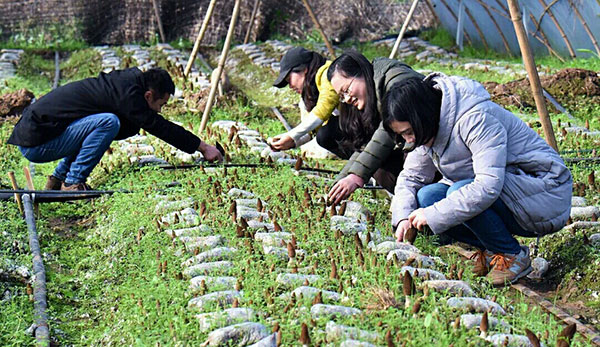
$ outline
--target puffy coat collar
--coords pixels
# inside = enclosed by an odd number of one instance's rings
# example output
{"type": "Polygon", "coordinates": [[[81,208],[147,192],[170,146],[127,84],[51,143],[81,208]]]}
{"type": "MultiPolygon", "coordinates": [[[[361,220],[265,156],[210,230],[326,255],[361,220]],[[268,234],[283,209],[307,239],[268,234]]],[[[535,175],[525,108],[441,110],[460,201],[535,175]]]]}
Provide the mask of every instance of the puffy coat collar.
{"type": "Polygon", "coordinates": [[[442,154],[448,144],[452,130],[457,121],[470,110],[477,105],[483,102],[490,100],[490,95],[481,84],[467,78],[455,76],[448,76],[442,73],[437,72],[427,76],[424,80],[433,80],[438,88],[442,91],[442,99],[439,129],[431,149],[438,154],[442,154]]]}

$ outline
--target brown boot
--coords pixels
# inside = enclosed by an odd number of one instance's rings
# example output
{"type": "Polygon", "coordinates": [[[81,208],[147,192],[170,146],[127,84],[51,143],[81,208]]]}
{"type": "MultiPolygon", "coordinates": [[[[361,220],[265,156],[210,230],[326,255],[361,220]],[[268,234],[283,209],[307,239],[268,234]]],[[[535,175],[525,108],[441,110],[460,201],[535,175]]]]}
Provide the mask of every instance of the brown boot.
{"type": "Polygon", "coordinates": [[[91,187],[84,182],[77,183],[73,184],[69,184],[65,182],[63,182],[61,186],[61,191],[86,191],[93,190],[91,187]]]}
{"type": "Polygon", "coordinates": [[[61,190],[61,188],[63,181],[62,181],[54,176],[53,175],[49,175],[45,186],[44,190],[61,190]]]}
{"type": "Polygon", "coordinates": [[[487,276],[492,282],[493,286],[502,286],[515,283],[521,278],[527,275],[532,271],[530,255],[529,254],[529,248],[526,246],[521,246],[521,252],[518,254],[494,254],[493,258],[491,262],[492,269],[487,276]]]}
{"type": "Polygon", "coordinates": [[[490,270],[490,263],[494,255],[486,250],[477,250],[468,258],[473,260],[475,264],[472,270],[474,274],[478,277],[482,277],[488,274],[490,270]]]}

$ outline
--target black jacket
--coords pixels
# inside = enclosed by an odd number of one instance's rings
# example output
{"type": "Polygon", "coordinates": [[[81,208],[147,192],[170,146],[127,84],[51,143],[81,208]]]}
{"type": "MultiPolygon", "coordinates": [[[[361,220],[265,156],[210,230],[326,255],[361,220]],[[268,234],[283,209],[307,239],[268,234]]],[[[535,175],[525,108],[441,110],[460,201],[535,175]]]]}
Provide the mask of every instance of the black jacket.
{"type": "Polygon", "coordinates": [[[120,119],[120,127],[116,140],[123,139],[137,134],[141,128],[181,150],[190,153],[196,152],[200,143],[200,139],[189,131],[165,119],[157,113],[149,108],[143,94],[147,89],[141,72],[137,67],[124,70],[117,70],[107,74],[102,73],[96,78],[89,78],[64,85],[50,92],[24,110],[23,114],[9,138],[7,143],[27,147],[32,147],[40,145],[58,136],[75,120],[97,113],[113,113],[120,119]]]}

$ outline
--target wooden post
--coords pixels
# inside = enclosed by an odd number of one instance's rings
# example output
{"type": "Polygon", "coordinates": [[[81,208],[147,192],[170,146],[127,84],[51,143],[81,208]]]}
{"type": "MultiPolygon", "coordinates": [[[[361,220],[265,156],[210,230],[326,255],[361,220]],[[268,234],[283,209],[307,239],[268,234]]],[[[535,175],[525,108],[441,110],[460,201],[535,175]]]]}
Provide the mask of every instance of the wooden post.
{"type": "MultiPolygon", "coordinates": [[[[26,181],[26,185],[28,189],[34,191],[35,189],[29,167],[24,167],[23,170],[24,170],[24,174],[26,181]]],[[[37,202],[34,202],[34,210],[36,215],[39,215],[39,206],[37,202]]]]}
{"type": "Polygon", "coordinates": [[[213,73],[211,84],[211,88],[204,111],[202,119],[200,128],[200,132],[203,132],[205,130],[206,126],[215,96],[217,90],[217,86],[220,80],[221,76],[225,63],[228,53],[237,20],[239,14],[240,2],[242,0],[236,0],[235,3],[229,28],[224,44],[217,69],[213,73]]]}
{"type": "Polygon", "coordinates": [[[157,0],[152,0],[153,5],[156,18],[159,29],[160,37],[161,37],[161,41],[164,42],[166,41],[161,19],[157,2],[157,0]]]}
{"type": "Polygon", "coordinates": [[[406,18],[404,22],[400,32],[394,45],[389,57],[392,60],[395,56],[399,47],[401,41],[407,28],[410,21],[417,6],[419,0],[414,0],[410,8],[406,18]]]}
{"type": "Polygon", "coordinates": [[[480,5],[481,5],[488,15],[490,19],[496,28],[502,40],[506,50],[507,54],[512,55],[509,44],[500,27],[490,11],[487,4],[480,0],[477,0],[480,5]]]}
{"type": "Polygon", "coordinates": [[[249,21],[245,37],[243,43],[243,44],[247,44],[249,40],[250,34],[254,26],[254,22],[257,11],[259,6],[260,0],[255,0],[252,11],[250,21],[249,21]]]}
{"type": "Polygon", "coordinates": [[[465,7],[465,12],[473,24],[481,39],[485,49],[487,52],[489,49],[489,47],[484,35],[479,26],[476,20],[472,15],[468,8],[465,7]]]}
{"type": "Polygon", "coordinates": [[[427,6],[435,20],[437,26],[441,24],[441,22],[434,9],[432,3],[431,5],[431,0],[426,0],[425,2],[427,6]]]}
{"type": "Polygon", "coordinates": [[[292,128],[285,118],[276,107],[271,107],[271,109],[283,125],[286,130],[287,131],[293,130],[292,129],[292,128]]]}
{"type": "Polygon", "coordinates": [[[334,59],[335,57],[335,51],[332,46],[324,32],[321,26],[310,5],[307,0],[302,0],[304,5],[306,8],[315,26],[320,33],[330,54],[334,59]]]}
{"type": "Polygon", "coordinates": [[[207,28],[215,6],[216,0],[211,0],[207,9],[201,28],[197,37],[195,41],[194,46],[192,51],[185,69],[184,74],[187,78],[192,67],[200,46],[202,40],[207,28]]]}
{"type": "MultiPolygon", "coordinates": [[[[575,58],[576,54],[566,34],[560,25],[558,21],[550,9],[551,5],[546,5],[545,1],[543,0],[539,0],[540,4],[545,8],[544,12],[547,12],[553,22],[557,28],[563,39],[564,40],[568,50],[571,57],[571,58],[575,58]]],[[[539,30],[540,23],[536,26],[536,31],[539,30]]],[[[540,17],[540,21],[541,23],[541,19],[540,17]]]]}
{"type": "MultiPolygon", "coordinates": [[[[13,171],[9,171],[8,174],[13,190],[17,190],[19,189],[16,181],[15,176],[13,171]]],[[[16,203],[17,201],[18,208],[21,214],[25,213],[24,212],[20,194],[15,193],[14,196],[16,203]]]]}
{"type": "Polygon", "coordinates": [[[590,38],[594,47],[595,47],[597,54],[600,55],[600,47],[594,36],[594,35],[579,11],[575,3],[571,0],[569,0],[569,2],[572,8],[573,8],[576,15],[579,19],[584,27],[584,28],[586,32],[590,38]]]}
{"type": "Polygon", "coordinates": [[[538,73],[536,67],[532,51],[527,38],[527,35],[523,26],[521,13],[516,2],[518,0],[507,0],[511,16],[515,29],[524,63],[528,74],[533,96],[535,100],[536,106],[540,119],[547,143],[558,152],[558,148],[551,122],[548,114],[538,73]]]}

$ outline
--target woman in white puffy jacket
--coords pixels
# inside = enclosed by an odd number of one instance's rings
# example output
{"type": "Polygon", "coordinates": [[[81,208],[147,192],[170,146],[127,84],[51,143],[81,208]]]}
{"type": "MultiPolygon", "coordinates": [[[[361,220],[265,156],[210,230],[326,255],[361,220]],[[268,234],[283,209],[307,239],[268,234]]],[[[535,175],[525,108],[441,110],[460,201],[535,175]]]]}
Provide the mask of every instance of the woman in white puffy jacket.
{"type": "Polygon", "coordinates": [[[558,231],[565,225],[570,214],[572,190],[572,176],[559,155],[543,139],[516,116],[490,100],[490,96],[480,83],[466,78],[433,74],[424,79],[409,79],[391,88],[384,100],[384,127],[413,145],[414,149],[408,155],[398,179],[391,207],[392,221],[398,240],[402,240],[406,230],[412,226],[420,230],[427,226],[436,234],[443,234],[476,247],[480,250],[474,253],[475,265],[474,272],[479,275],[487,275],[494,285],[513,283],[531,271],[531,263],[528,247],[520,245],[513,235],[534,237],[558,231]],[[431,182],[436,169],[443,175],[442,180],[436,183],[431,182]]]}

